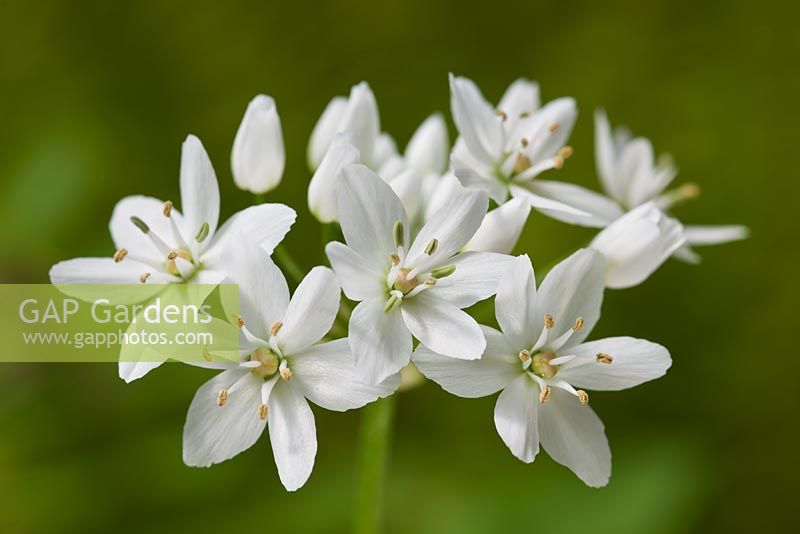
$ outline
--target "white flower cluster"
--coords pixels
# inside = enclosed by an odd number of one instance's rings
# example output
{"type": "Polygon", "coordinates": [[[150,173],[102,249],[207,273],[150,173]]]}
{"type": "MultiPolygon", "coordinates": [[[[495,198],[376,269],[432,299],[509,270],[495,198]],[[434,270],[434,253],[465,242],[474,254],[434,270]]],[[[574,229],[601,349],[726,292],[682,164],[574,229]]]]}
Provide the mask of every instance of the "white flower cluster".
{"type": "MultiPolygon", "coordinates": [[[[144,196],[125,197],[114,209],[109,228],[117,250],[112,258],[75,258],[52,267],[52,283],[238,283],[241,293],[241,361],[205,365],[223,370],[196,392],[187,416],[183,441],[185,464],[206,467],[228,459],[251,446],[268,426],[279,477],[289,491],[303,486],[312,471],[317,448],[315,420],[307,401],[336,412],[357,408],[397,391],[401,369],[411,364],[450,393],[469,398],[499,394],[495,410],[495,429],[516,458],[531,463],[542,445],[553,459],[571,468],[588,486],[605,486],[611,473],[611,456],[602,423],[588,405],[588,390],[622,390],[662,376],[672,363],[668,351],[658,344],[626,336],[585,341],[600,317],[604,288],[627,288],[641,283],[671,256],[696,263],[699,259],[691,247],[745,238],[747,229],[738,226],[686,227],[667,213],[672,204],[696,196],[698,187],[689,183],[665,192],[677,171],[667,160],[655,160],[649,140],[611,129],[603,111],[595,114],[595,154],[603,195],[572,184],[539,179],[544,172],[561,168],[573,152],[567,142],[578,114],[574,99],[560,98],[541,106],[538,85],[523,78],[512,83],[496,107],[489,103],[471,80],[450,75],[451,111],[459,135],[451,149],[444,117],[434,113],[422,123],[402,153],[381,127],[376,99],[366,82],[354,86],[349,96],[331,99],[311,134],[307,157],[313,173],[308,189],[308,208],[323,223],[338,222],[345,242],[329,242],[325,249],[331,267],[313,267],[290,296],[286,278],[269,257],[295,221],[295,211],[281,204],[259,204],[239,212],[219,227],[219,192],[216,174],[199,139],[189,135],[183,146],[180,174],[181,214],[171,203],[144,196]],[[601,229],[589,245],[559,263],[538,284],[528,255],[510,257],[532,208],[561,221],[601,229]],[[465,309],[493,296],[498,329],[479,324],[465,309]],[[337,319],[346,323],[346,338],[332,334],[337,319]],[[340,301],[341,291],[356,307],[340,301]]],[[[260,94],[249,104],[233,144],[231,163],[235,185],[259,195],[274,189],[282,179],[285,157],[281,124],[273,98],[260,94]]],[[[131,382],[157,367],[159,363],[120,363],[120,377],[131,382]]]]}

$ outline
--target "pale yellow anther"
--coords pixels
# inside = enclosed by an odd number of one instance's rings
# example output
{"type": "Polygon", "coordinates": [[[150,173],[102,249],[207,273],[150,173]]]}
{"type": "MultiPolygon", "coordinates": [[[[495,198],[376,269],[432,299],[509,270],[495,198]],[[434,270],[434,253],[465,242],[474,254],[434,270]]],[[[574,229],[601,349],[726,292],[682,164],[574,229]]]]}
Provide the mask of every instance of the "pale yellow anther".
{"type": "Polygon", "coordinates": [[[507,118],[507,114],[503,111],[501,110],[497,110],[496,113],[496,115],[502,119],[504,121],[506,121],[508,117],[507,118]]]}
{"type": "Polygon", "coordinates": [[[283,380],[288,381],[292,379],[293,375],[291,370],[287,367],[284,367],[280,369],[280,375],[283,380]]]}
{"type": "Polygon", "coordinates": [[[583,318],[582,317],[578,317],[575,322],[572,328],[574,332],[580,332],[582,329],[585,323],[583,318]]]}
{"type": "Polygon", "coordinates": [[[516,161],[514,165],[513,170],[516,174],[524,171],[531,167],[531,161],[526,155],[522,154],[518,154],[516,161]]]}
{"type": "Polygon", "coordinates": [[[597,353],[596,356],[596,360],[598,363],[605,364],[611,364],[613,361],[613,357],[606,353],[597,353]]]}
{"type": "Polygon", "coordinates": [[[530,358],[530,352],[526,349],[524,349],[519,352],[518,357],[521,362],[526,362],[531,359],[530,358]]]}
{"type": "Polygon", "coordinates": [[[267,404],[261,404],[258,409],[258,417],[262,420],[266,420],[268,415],[268,408],[267,404]]]}
{"type": "Polygon", "coordinates": [[[564,158],[558,155],[555,155],[553,159],[553,165],[555,169],[560,169],[563,167],[564,163],[564,158]]]}
{"type": "Polygon", "coordinates": [[[529,142],[527,138],[522,138],[521,140],[521,144],[523,147],[527,147],[529,143],[529,142]]]}
{"type": "Polygon", "coordinates": [[[244,327],[246,323],[245,322],[244,318],[240,315],[239,314],[235,314],[231,316],[233,320],[238,326],[240,328],[244,327]]]}
{"type": "Polygon", "coordinates": [[[558,122],[554,122],[549,125],[548,129],[550,133],[553,133],[558,130],[560,126],[558,122]]]}
{"type": "Polygon", "coordinates": [[[173,207],[173,203],[171,201],[167,200],[163,205],[163,215],[168,218],[171,216],[172,211],[173,207]]]}
{"type": "Polygon", "coordinates": [[[272,336],[276,336],[281,329],[283,325],[283,323],[279,321],[274,323],[273,323],[270,328],[270,335],[272,336]]]}
{"type": "Polygon", "coordinates": [[[544,324],[545,328],[550,329],[554,328],[555,324],[554,320],[551,314],[547,313],[546,313],[544,317],[544,324]]]}
{"type": "Polygon", "coordinates": [[[701,190],[699,186],[694,183],[690,182],[684,184],[679,187],[680,195],[681,193],[682,198],[689,199],[697,198],[701,194],[701,190]]]}
{"type": "Polygon", "coordinates": [[[550,386],[545,386],[540,392],[539,396],[539,400],[541,404],[545,403],[550,399],[551,395],[551,390],[550,386]]]}
{"type": "Polygon", "coordinates": [[[142,273],[139,278],[140,283],[145,284],[148,279],[151,275],[151,273],[147,272],[143,273],[142,273]]]}
{"type": "Polygon", "coordinates": [[[118,263],[122,261],[128,255],[128,251],[124,248],[120,248],[120,249],[116,251],[113,257],[115,263],[118,263]]]}
{"type": "Polygon", "coordinates": [[[577,392],[576,392],[578,396],[579,402],[581,405],[587,405],[589,401],[589,397],[587,393],[583,390],[577,390],[577,392]]]}
{"type": "Polygon", "coordinates": [[[392,265],[396,266],[400,264],[400,258],[398,254],[394,253],[393,253],[389,255],[391,256],[390,257],[392,265]]]}
{"type": "Polygon", "coordinates": [[[178,256],[178,252],[173,250],[167,255],[167,259],[170,261],[174,261],[178,256]]]}
{"type": "Polygon", "coordinates": [[[224,406],[228,399],[228,391],[225,389],[220,389],[218,393],[216,398],[216,402],[219,407],[224,406]]]}
{"type": "Polygon", "coordinates": [[[425,285],[430,287],[436,285],[437,281],[437,279],[433,278],[427,278],[424,283],[425,285]]]}
{"type": "Polygon", "coordinates": [[[202,352],[203,359],[208,362],[209,362],[213,359],[212,358],[208,349],[207,345],[203,347],[202,352]]]}
{"type": "Polygon", "coordinates": [[[559,150],[558,155],[565,160],[572,156],[574,152],[573,148],[571,146],[567,145],[566,145],[559,150]]]}

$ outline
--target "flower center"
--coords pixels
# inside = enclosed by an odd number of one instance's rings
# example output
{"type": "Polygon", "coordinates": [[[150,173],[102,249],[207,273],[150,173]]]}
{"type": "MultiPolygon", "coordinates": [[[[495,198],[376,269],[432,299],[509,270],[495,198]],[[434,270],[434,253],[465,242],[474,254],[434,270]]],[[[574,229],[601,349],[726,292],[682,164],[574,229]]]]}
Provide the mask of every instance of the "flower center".
{"type": "Polygon", "coordinates": [[[181,276],[181,274],[176,263],[176,258],[181,258],[191,263],[192,261],[192,257],[189,251],[181,248],[172,251],[168,254],[167,259],[165,266],[168,272],[176,276],[181,276]]]}
{"type": "Polygon", "coordinates": [[[251,368],[251,373],[258,378],[266,379],[273,376],[279,369],[281,361],[279,357],[268,349],[262,347],[255,350],[250,356],[250,361],[258,361],[261,365],[252,369],[251,368]]]}
{"type": "Polygon", "coordinates": [[[556,353],[551,351],[537,352],[532,358],[530,369],[534,374],[542,378],[546,378],[547,379],[552,378],[557,374],[559,366],[550,364],[550,361],[556,357],[556,353]]]}
{"type": "Polygon", "coordinates": [[[400,268],[393,287],[405,294],[411,291],[421,283],[416,277],[409,278],[409,274],[412,270],[408,268],[400,268]]]}

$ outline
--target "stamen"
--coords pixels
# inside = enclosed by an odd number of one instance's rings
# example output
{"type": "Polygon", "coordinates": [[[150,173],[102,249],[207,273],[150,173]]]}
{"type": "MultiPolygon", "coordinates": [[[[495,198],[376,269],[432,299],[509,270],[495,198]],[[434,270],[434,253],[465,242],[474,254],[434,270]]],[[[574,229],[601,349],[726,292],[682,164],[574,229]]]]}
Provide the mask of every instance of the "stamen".
{"type": "Polygon", "coordinates": [[[425,280],[424,285],[430,287],[435,286],[437,282],[437,279],[433,278],[429,278],[425,280]]]}
{"type": "Polygon", "coordinates": [[[545,403],[550,399],[551,395],[551,390],[550,386],[546,386],[540,391],[539,400],[541,404],[545,403]]]}
{"type": "Polygon", "coordinates": [[[204,222],[201,226],[198,232],[195,237],[195,239],[198,243],[202,243],[207,237],[210,231],[210,227],[208,222],[204,222]]]}
{"type": "Polygon", "coordinates": [[[131,221],[142,233],[147,234],[150,232],[150,228],[146,223],[136,216],[129,217],[131,221]]]}
{"type": "Polygon", "coordinates": [[[579,398],[579,403],[584,406],[588,404],[589,398],[588,394],[583,390],[577,390],[578,400],[579,398]]]}
{"type": "Polygon", "coordinates": [[[400,258],[398,254],[397,253],[393,253],[389,255],[391,260],[392,265],[396,266],[400,264],[400,258]]]}
{"type": "Polygon", "coordinates": [[[495,114],[499,117],[501,117],[502,121],[506,121],[508,117],[506,113],[505,112],[501,110],[497,110],[495,114]]]}
{"type": "Polygon", "coordinates": [[[162,209],[163,214],[166,218],[170,218],[173,207],[173,203],[168,200],[164,203],[163,207],[163,211],[162,209]]]}
{"type": "Polygon", "coordinates": [[[555,123],[551,123],[548,127],[548,129],[551,134],[555,132],[559,129],[560,125],[558,122],[553,122],[555,123]]]}
{"type": "Polygon", "coordinates": [[[232,317],[233,321],[237,324],[239,328],[243,328],[246,324],[244,319],[241,315],[237,314],[233,314],[232,317]]]}
{"type": "Polygon", "coordinates": [[[434,254],[438,247],[438,239],[434,238],[427,244],[427,245],[424,250],[424,253],[429,256],[433,254],[434,254]]]}
{"type": "Polygon", "coordinates": [[[529,142],[527,138],[522,138],[521,140],[521,144],[523,147],[527,147],[529,143],[529,142]]]}
{"type": "MultiPolygon", "coordinates": [[[[386,302],[384,306],[384,312],[388,313],[394,309],[399,306],[402,301],[402,292],[399,297],[393,290],[389,298],[386,302]]],[[[397,293],[400,293],[399,290],[397,293]]]]}
{"type": "Polygon", "coordinates": [[[565,160],[572,156],[574,152],[573,148],[568,145],[563,146],[558,152],[558,156],[565,160]]]}
{"type": "Polygon", "coordinates": [[[419,285],[420,281],[414,276],[410,276],[410,269],[404,268],[400,268],[394,282],[394,288],[400,291],[401,295],[407,293],[419,285]]]}
{"type": "Polygon", "coordinates": [[[167,255],[167,259],[170,261],[174,261],[178,256],[178,252],[177,252],[173,250],[167,255]]]}
{"type": "Polygon", "coordinates": [[[289,368],[286,360],[282,360],[280,366],[279,370],[280,376],[283,380],[287,381],[291,380],[293,376],[292,372],[289,368]]]}
{"type": "Polygon", "coordinates": [[[283,325],[283,323],[279,321],[274,323],[273,323],[270,328],[270,335],[272,336],[276,336],[281,329],[283,325]]]}
{"type": "Polygon", "coordinates": [[[114,255],[113,258],[115,263],[118,263],[122,261],[128,254],[128,253],[127,249],[123,248],[117,250],[114,255]]]}
{"type": "Polygon", "coordinates": [[[258,417],[262,420],[266,420],[268,415],[268,408],[267,404],[261,404],[258,409],[258,417]]]}
{"type": "Polygon", "coordinates": [[[582,317],[578,317],[575,322],[575,323],[571,329],[575,332],[580,332],[582,329],[585,323],[583,318],[582,317]]]}
{"type": "Polygon", "coordinates": [[[564,159],[560,155],[556,155],[553,159],[553,167],[556,169],[560,169],[563,167],[564,163],[564,159]]]}
{"type": "Polygon", "coordinates": [[[217,405],[221,407],[224,406],[228,399],[228,390],[224,389],[220,389],[217,395],[216,400],[217,405]]]}
{"type": "Polygon", "coordinates": [[[609,354],[603,353],[597,353],[596,356],[596,360],[598,363],[605,364],[610,364],[613,362],[613,358],[609,354]]]}
{"type": "Polygon", "coordinates": [[[518,154],[516,161],[513,168],[513,173],[520,173],[526,170],[531,167],[531,161],[526,155],[522,154],[518,154]]]}
{"type": "Polygon", "coordinates": [[[404,227],[403,222],[399,220],[395,222],[393,229],[393,234],[395,245],[399,247],[404,245],[404,227]]]}
{"type": "Polygon", "coordinates": [[[151,273],[147,272],[143,273],[142,273],[139,278],[140,283],[145,284],[148,279],[151,275],[151,273]]]}
{"type": "Polygon", "coordinates": [[[526,349],[524,349],[519,352],[518,357],[520,361],[524,363],[530,360],[530,352],[526,349]]]}
{"type": "Polygon", "coordinates": [[[205,361],[210,362],[212,359],[207,345],[204,345],[202,351],[202,356],[205,361]]]}
{"type": "Polygon", "coordinates": [[[456,268],[455,264],[450,264],[431,270],[431,277],[435,279],[439,279],[447,277],[451,275],[455,272],[456,268]]]}
{"type": "Polygon", "coordinates": [[[546,313],[544,317],[544,327],[549,330],[554,328],[555,324],[554,320],[551,314],[547,313],[546,313]]]}

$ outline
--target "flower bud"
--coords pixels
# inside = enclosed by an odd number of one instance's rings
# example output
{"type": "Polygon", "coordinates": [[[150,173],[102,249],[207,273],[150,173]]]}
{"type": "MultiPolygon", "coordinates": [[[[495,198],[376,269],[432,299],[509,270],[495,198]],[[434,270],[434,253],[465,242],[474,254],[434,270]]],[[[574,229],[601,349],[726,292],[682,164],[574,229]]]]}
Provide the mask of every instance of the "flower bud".
{"type": "Polygon", "coordinates": [[[338,212],[336,186],[339,172],[345,166],[359,162],[359,151],[352,145],[352,135],[344,133],[336,136],[311,180],[308,190],[308,203],[310,211],[320,222],[327,223],[338,221],[338,212]]]}
{"type": "Polygon", "coordinates": [[[235,137],[231,155],[231,164],[235,184],[241,189],[258,194],[265,193],[275,188],[280,183],[284,171],[285,159],[284,144],[280,121],[274,101],[270,96],[258,95],[249,104],[235,137]]]}

